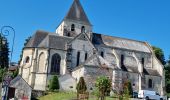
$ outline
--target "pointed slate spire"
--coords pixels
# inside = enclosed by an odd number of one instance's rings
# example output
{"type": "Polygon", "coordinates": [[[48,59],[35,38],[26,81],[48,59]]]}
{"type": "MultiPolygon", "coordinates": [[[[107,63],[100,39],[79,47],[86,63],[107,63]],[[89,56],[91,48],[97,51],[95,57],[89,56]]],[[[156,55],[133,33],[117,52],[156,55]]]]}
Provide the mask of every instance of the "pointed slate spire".
{"type": "Polygon", "coordinates": [[[81,4],[80,5],[80,1],[78,0],[74,0],[74,1],[72,5],[69,10],[69,11],[65,17],[65,19],[67,19],[81,21],[87,24],[91,25],[91,24],[88,19],[81,4]]]}

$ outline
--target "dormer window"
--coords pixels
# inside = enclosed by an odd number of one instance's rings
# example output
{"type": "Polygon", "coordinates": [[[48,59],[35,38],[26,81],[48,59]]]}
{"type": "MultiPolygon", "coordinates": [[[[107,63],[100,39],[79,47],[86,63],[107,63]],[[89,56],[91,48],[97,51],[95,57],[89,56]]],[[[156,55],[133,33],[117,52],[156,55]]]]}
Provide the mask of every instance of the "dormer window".
{"type": "Polygon", "coordinates": [[[73,23],[71,26],[71,31],[75,31],[75,25],[73,23]]]}
{"type": "Polygon", "coordinates": [[[81,29],[81,33],[85,33],[85,26],[82,26],[81,29]]]}

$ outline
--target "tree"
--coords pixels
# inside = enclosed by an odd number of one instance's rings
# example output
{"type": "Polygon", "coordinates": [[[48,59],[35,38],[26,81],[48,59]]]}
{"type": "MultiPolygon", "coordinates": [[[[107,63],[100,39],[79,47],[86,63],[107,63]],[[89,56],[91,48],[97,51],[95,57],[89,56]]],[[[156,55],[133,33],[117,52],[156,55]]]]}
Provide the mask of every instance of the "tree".
{"type": "Polygon", "coordinates": [[[111,80],[104,76],[101,76],[97,78],[96,83],[97,84],[95,84],[99,92],[99,97],[97,97],[101,99],[99,100],[105,100],[105,97],[109,89],[110,91],[111,89],[111,80]]]}
{"type": "Polygon", "coordinates": [[[53,76],[52,80],[50,80],[50,84],[49,87],[50,91],[59,90],[60,86],[59,85],[59,81],[57,76],[55,76],[57,75],[53,76]]]}
{"type": "Polygon", "coordinates": [[[77,91],[77,98],[79,94],[81,94],[85,93],[87,89],[85,81],[83,77],[80,77],[79,81],[76,87],[77,91]]]}
{"type": "Polygon", "coordinates": [[[8,58],[9,54],[9,50],[8,43],[6,38],[0,34],[0,68],[8,68],[9,62],[9,56],[8,58]]]}
{"type": "Polygon", "coordinates": [[[164,65],[166,64],[166,63],[163,50],[160,48],[154,46],[152,47],[155,54],[159,61],[164,65]]]}
{"type": "Polygon", "coordinates": [[[166,92],[169,93],[170,93],[170,55],[169,58],[165,67],[165,78],[166,92]]]}
{"type": "Polygon", "coordinates": [[[123,91],[124,97],[128,100],[131,96],[132,98],[133,91],[131,83],[128,79],[127,81],[124,82],[123,87],[123,91]]]}

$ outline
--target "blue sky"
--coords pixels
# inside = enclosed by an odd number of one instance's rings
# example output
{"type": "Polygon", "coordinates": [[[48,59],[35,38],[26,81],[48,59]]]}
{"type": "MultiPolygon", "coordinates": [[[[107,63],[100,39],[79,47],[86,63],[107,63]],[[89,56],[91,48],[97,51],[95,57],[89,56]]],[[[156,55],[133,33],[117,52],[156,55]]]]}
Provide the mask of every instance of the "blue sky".
{"type": "MultiPolygon", "coordinates": [[[[155,46],[162,48],[165,53],[166,60],[170,54],[170,0],[80,0],[89,19],[93,25],[93,31],[95,32],[113,36],[123,37],[137,40],[146,41],[155,46]]],[[[15,29],[16,35],[14,48],[13,57],[12,61],[18,61],[22,50],[25,39],[29,36],[33,35],[36,30],[43,30],[51,32],[55,32],[56,27],[58,26],[68,11],[73,1],[74,0],[14,0],[0,0],[0,28],[5,25],[10,25],[15,29]]],[[[10,45],[12,41],[12,33],[8,37],[10,45]]]]}

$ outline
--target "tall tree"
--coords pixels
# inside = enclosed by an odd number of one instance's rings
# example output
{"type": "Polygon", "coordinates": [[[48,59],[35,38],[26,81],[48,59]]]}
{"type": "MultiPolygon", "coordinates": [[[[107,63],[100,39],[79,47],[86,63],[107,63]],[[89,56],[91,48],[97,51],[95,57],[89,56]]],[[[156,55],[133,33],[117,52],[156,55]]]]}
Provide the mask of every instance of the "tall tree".
{"type": "Polygon", "coordinates": [[[9,51],[8,42],[6,38],[0,34],[0,68],[8,68],[9,62],[9,51]]]}
{"type": "Polygon", "coordinates": [[[154,47],[152,47],[155,54],[159,61],[164,65],[166,64],[166,63],[163,50],[161,48],[153,46],[154,47]]]}

